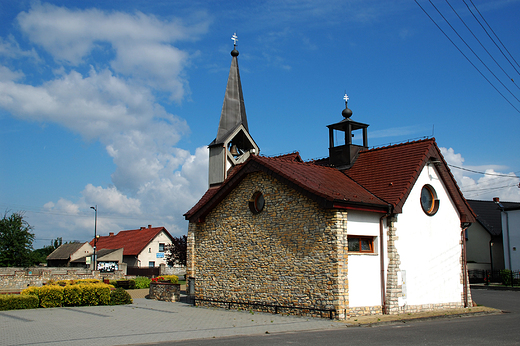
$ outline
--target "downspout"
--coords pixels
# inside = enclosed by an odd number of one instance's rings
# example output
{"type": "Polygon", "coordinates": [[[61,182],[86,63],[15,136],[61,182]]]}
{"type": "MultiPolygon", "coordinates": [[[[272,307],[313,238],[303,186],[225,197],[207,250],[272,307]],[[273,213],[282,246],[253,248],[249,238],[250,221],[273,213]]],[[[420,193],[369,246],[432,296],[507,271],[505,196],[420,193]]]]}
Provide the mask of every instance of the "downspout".
{"type": "Polygon", "coordinates": [[[390,213],[392,206],[388,205],[389,212],[382,216],[379,221],[380,233],[379,237],[380,239],[380,271],[381,293],[381,298],[382,314],[387,314],[386,297],[385,273],[384,256],[385,252],[384,251],[384,231],[383,220],[392,214],[390,213]]]}
{"type": "Polygon", "coordinates": [[[465,309],[469,304],[468,300],[468,296],[467,267],[466,246],[466,238],[465,233],[468,228],[469,228],[470,224],[464,223],[462,225],[461,238],[462,236],[462,245],[463,267],[463,287],[464,305],[465,309]]]}

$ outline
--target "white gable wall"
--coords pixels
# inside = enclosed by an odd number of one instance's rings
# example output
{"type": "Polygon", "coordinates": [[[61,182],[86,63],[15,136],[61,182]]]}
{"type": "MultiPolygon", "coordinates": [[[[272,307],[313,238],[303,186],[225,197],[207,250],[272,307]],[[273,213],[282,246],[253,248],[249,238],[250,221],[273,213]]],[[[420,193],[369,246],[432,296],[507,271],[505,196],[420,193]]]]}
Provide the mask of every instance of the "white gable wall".
{"type": "Polygon", "coordinates": [[[396,248],[400,258],[400,273],[399,277],[402,281],[404,297],[399,298],[399,306],[460,302],[462,298],[463,288],[461,281],[461,231],[459,214],[439,177],[432,163],[424,167],[403,207],[402,214],[398,214],[398,220],[396,224],[398,240],[396,242],[396,248]],[[420,199],[421,189],[426,184],[431,185],[435,190],[440,201],[438,212],[432,216],[427,215],[421,208],[420,199]]]}
{"type": "Polygon", "coordinates": [[[349,298],[349,307],[355,307],[374,306],[381,305],[380,257],[379,228],[379,221],[382,214],[373,213],[358,211],[349,211],[347,217],[347,234],[361,236],[374,236],[374,254],[355,254],[349,253],[348,258],[348,276],[349,298]]]}
{"type": "Polygon", "coordinates": [[[158,267],[161,264],[167,264],[165,257],[156,257],[159,256],[163,256],[165,252],[159,252],[159,243],[164,243],[166,246],[172,243],[170,239],[163,230],[143,249],[143,251],[138,255],[139,263],[138,261],[140,267],[148,267],[150,262],[154,262],[154,267],[158,267]]]}

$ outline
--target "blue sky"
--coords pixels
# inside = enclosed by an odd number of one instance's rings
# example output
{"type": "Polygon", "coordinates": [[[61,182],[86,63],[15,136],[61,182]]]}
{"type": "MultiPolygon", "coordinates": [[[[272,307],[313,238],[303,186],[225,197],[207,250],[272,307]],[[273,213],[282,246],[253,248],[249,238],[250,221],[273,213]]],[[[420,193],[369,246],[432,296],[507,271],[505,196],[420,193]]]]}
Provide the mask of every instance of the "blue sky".
{"type": "MultiPolygon", "coordinates": [[[[438,1],[417,0],[491,84],[461,54],[414,1],[178,1],[0,1],[0,209],[24,212],[36,235],[35,248],[48,245],[53,238],[86,241],[93,238],[94,213],[90,206],[98,205],[98,233],[105,234],[147,225],[164,226],[174,235],[186,234],[187,224],[182,215],[193,206],[207,188],[208,143],[215,139],[230,65],[234,31],[238,36],[239,64],[250,131],[264,156],[299,151],[305,160],[328,156],[328,133],[326,125],[340,121],[346,91],[354,120],[369,124],[369,146],[380,146],[434,135],[448,162],[453,166],[452,171],[467,199],[490,199],[498,195],[503,201],[520,201],[519,157],[520,93],[520,66],[507,62],[460,0],[438,1]],[[449,27],[432,5],[436,7],[486,65],[480,62],[449,27]],[[498,67],[464,26],[457,13],[496,60],[498,67]]],[[[520,1],[473,0],[474,4],[516,61],[520,61],[520,1]]]]}

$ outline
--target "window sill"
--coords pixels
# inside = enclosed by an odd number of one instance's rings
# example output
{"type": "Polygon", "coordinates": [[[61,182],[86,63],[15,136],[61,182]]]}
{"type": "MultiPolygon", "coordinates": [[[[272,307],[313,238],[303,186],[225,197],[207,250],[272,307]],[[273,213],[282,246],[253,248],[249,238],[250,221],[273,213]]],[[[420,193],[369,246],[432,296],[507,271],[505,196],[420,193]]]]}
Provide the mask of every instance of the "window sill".
{"type": "Polygon", "coordinates": [[[362,252],[348,252],[349,257],[351,255],[355,255],[372,256],[377,256],[378,254],[378,253],[362,252]]]}

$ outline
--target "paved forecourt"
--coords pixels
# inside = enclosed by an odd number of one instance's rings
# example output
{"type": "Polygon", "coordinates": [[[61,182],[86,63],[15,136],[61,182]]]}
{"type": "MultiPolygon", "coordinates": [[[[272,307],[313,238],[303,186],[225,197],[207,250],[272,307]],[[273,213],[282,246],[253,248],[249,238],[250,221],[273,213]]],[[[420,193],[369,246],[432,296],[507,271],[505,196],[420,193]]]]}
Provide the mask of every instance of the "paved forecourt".
{"type": "Polygon", "coordinates": [[[84,345],[90,343],[101,345],[126,345],[167,341],[282,332],[336,328],[345,328],[345,324],[327,319],[304,317],[285,316],[263,313],[196,307],[183,303],[174,303],[138,298],[130,305],[108,306],[74,307],[22,310],[0,311],[0,345],[84,345]]]}

